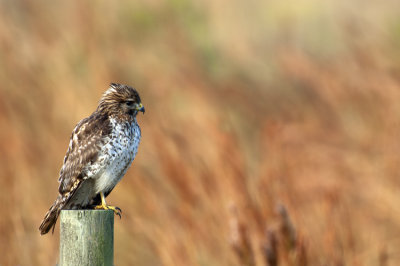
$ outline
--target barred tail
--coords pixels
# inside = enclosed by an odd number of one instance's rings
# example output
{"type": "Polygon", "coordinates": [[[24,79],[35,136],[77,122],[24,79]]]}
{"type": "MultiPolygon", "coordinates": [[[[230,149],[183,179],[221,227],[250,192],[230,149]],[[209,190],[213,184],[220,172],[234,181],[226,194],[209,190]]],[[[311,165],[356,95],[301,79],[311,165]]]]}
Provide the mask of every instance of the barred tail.
{"type": "Polygon", "coordinates": [[[49,210],[46,214],[39,228],[41,235],[48,233],[51,228],[53,234],[56,222],[61,210],[64,206],[64,202],[61,195],[60,194],[49,210]]]}

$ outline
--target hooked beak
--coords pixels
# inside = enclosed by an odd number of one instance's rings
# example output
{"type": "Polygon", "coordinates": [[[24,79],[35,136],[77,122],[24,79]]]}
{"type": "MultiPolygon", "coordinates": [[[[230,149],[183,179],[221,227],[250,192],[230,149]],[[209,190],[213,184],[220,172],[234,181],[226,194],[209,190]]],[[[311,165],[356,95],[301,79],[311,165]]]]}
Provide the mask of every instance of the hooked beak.
{"type": "Polygon", "coordinates": [[[145,109],[143,105],[142,104],[141,102],[137,107],[136,110],[143,113],[144,114],[145,113],[145,109]]]}

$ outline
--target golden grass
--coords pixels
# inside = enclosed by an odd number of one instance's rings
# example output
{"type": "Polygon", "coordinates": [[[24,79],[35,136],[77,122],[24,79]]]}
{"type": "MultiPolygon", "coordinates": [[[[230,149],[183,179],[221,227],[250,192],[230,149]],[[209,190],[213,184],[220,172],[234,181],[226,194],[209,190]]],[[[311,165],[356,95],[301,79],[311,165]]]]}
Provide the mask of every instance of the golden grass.
{"type": "Polygon", "coordinates": [[[56,196],[58,175],[71,131],[76,123],[95,109],[97,101],[110,82],[120,82],[135,86],[141,94],[147,113],[139,118],[143,136],[137,159],[125,177],[108,198],[109,202],[124,209],[123,218],[115,221],[115,265],[398,265],[400,210],[399,176],[400,118],[399,10],[395,1],[386,1],[384,5],[373,1],[353,2],[304,0],[300,1],[204,1],[198,4],[182,1],[99,1],[95,2],[69,1],[49,4],[44,1],[5,1],[0,4],[0,200],[1,204],[0,235],[1,265],[54,265],[58,255],[58,227],[53,235],[40,236],[38,229],[41,220],[56,196]]]}

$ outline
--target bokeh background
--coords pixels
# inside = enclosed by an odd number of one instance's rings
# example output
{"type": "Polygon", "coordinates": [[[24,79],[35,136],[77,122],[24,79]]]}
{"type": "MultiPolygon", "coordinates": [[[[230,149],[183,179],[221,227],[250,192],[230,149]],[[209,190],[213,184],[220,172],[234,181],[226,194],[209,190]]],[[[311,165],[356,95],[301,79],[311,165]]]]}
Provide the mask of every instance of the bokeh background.
{"type": "Polygon", "coordinates": [[[93,1],[4,1],[0,3],[0,251],[0,265],[55,265],[58,256],[59,224],[53,235],[39,236],[38,226],[57,194],[57,179],[73,126],[94,110],[101,95],[112,81],[137,87],[146,108],[146,114],[138,117],[143,137],[136,159],[125,177],[108,198],[108,203],[122,207],[124,217],[115,220],[115,265],[381,265],[400,265],[400,2],[395,0],[378,1],[312,0],[261,1],[219,0],[189,1],[180,0],[122,1],[101,0],[93,1]]]}

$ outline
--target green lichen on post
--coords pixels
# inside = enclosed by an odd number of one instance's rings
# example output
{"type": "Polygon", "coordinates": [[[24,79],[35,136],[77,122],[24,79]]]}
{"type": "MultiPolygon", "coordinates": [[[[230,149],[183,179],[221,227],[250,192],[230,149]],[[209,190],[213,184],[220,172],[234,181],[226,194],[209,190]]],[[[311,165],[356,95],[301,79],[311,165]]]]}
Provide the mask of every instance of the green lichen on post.
{"type": "Polygon", "coordinates": [[[62,210],[60,217],[60,259],[59,264],[60,266],[79,265],[98,265],[109,266],[113,265],[113,241],[114,219],[114,213],[110,210],[62,210]]]}

